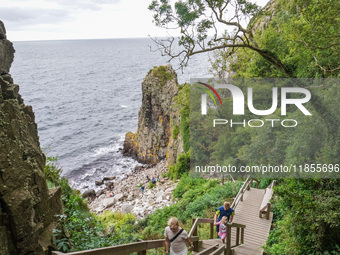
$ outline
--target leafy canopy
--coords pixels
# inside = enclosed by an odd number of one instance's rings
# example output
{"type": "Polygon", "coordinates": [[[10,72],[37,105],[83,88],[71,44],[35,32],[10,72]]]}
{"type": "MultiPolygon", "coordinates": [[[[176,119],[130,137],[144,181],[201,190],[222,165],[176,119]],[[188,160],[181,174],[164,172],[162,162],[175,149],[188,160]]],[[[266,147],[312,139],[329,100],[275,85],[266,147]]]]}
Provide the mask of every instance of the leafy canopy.
{"type": "Polygon", "coordinates": [[[323,76],[336,76],[340,71],[339,59],[340,51],[340,21],[339,17],[340,7],[338,1],[320,0],[302,0],[272,1],[270,5],[262,8],[246,0],[195,0],[177,1],[173,4],[168,0],[153,0],[149,7],[154,13],[153,17],[156,25],[165,29],[177,29],[181,32],[178,38],[170,36],[166,39],[154,39],[162,55],[169,56],[171,60],[175,58],[179,58],[181,66],[187,65],[190,57],[196,54],[219,50],[225,50],[222,63],[232,60],[232,57],[238,49],[248,49],[252,52],[259,54],[268,64],[278,70],[281,77],[298,77],[294,71],[297,66],[286,62],[288,61],[297,63],[306,60],[319,70],[323,76]],[[272,33],[261,34],[267,25],[271,22],[272,33]],[[283,43],[285,50],[278,52],[277,48],[283,43]]]}

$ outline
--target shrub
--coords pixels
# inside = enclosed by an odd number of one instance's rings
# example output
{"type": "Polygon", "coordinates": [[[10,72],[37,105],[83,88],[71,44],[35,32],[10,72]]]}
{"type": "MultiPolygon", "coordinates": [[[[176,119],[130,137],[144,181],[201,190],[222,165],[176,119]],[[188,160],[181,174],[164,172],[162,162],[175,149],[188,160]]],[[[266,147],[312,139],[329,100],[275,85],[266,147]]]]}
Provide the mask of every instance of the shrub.
{"type": "Polygon", "coordinates": [[[103,216],[93,216],[90,212],[86,201],[80,196],[80,192],[71,188],[66,178],[61,178],[60,175],[62,171],[57,165],[56,161],[57,159],[53,157],[47,157],[47,162],[44,171],[49,185],[56,186],[60,186],[62,191],[63,214],[57,216],[58,218],[58,223],[57,228],[53,231],[55,239],[55,245],[59,251],[66,252],[92,249],[137,241],[138,235],[130,230],[131,226],[134,222],[134,218],[130,215],[115,214],[115,225],[121,231],[112,233],[107,233],[106,226],[110,224],[111,215],[107,214],[103,216]],[[102,220],[106,223],[104,224],[98,220],[102,220]]]}
{"type": "Polygon", "coordinates": [[[177,162],[173,165],[169,167],[169,172],[168,174],[169,178],[174,180],[180,178],[184,173],[189,172],[190,166],[190,152],[189,152],[185,154],[180,154],[177,158],[177,162]]]}
{"type": "Polygon", "coordinates": [[[181,111],[181,120],[180,124],[181,128],[181,132],[183,140],[183,148],[185,152],[188,152],[190,148],[190,118],[189,114],[190,112],[188,107],[186,106],[184,106],[181,111]]]}
{"type": "Polygon", "coordinates": [[[151,181],[150,180],[148,187],[150,188],[148,189],[153,189],[156,185],[151,181]]]}
{"type": "Polygon", "coordinates": [[[178,125],[175,125],[174,129],[173,130],[173,138],[175,141],[178,137],[178,135],[180,131],[178,125]]]}

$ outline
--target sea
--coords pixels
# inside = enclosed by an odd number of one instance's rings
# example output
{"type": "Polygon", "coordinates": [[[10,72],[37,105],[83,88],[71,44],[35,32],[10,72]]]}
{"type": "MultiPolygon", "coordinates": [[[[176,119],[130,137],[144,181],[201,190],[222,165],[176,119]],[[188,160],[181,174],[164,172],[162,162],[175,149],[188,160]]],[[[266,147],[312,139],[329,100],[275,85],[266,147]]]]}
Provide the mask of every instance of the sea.
{"type": "MultiPolygon", "coordinates": [[[[68,178],[71,185],[82,192],[88,189],[98,190],[95,181],[114,176],[118,179],[122,178],[137,166],[138,162],[129,157],[123,156],[121,149],[124,141],[125,135],[128,131],[135,132],[138,124],[138,112],[142,102],[142,82],[149,70],[155,66],[168,64],[168,57],[162,57],[160,52],[152,50],[156,48],[155,42],[148,38],[137,39],[110,39],[39,41],[14,42],[15,56],[11,69],[11,74],[15,83],[20,86],[20,92],[26,105],[32,105],[38,127],[38,133],[41,147],[46,156],[57,157],[58,166],[62,169],[62,175],[68,178]]],[[[186,68],[177,71],[179,83],[189,82],[190,78],[205,77],[209,76],[209,55],[202,54],[193,57],[186,68]]],[[[178,60],[171,63],[175,69],[179,68],[178,60]]]]}

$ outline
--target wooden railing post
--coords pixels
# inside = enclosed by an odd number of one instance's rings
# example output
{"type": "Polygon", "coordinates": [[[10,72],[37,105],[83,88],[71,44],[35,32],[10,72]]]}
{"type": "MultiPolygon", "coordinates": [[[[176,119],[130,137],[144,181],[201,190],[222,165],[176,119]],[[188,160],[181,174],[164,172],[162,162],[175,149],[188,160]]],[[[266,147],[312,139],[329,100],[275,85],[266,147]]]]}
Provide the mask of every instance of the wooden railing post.
{"type": "Polygon", "coordinates": [[[212,223],[210,223],[210,239],[214,239],[214,224],[212,223]]]}
{"type": "Polygon", "coordinates": [[[236,245],[237,247],[240,243],[239,240],[240,242],[239,238],[240,239],[239,237],[240,233],[240,229],[241,228],[237,227],[236,234],[236,245]]]}
{"type": "Polygon", "coordinates": [[[241,244],[244,244],[244,228],[241,228],[241,244]]]}
{"type": "Polygon", "coordinates": [[[267,203],[267,212],[266,219],[269,220],[271,205],[271,203],[267,203]]]}
{"type": "Polygon", "coordinates": [[[231,225],[229,222],[227,225],[227,233],[226,244],[226,248],[225,255],[231,255],[231,225]]]}
{"type": "MultiPolygon", "coordinates": [[[[198,244],[199,246],[199,242],[198,241],[194,241],[196,242],[193,242],[194,247],[194,251],[198,251],[199,249],[198,244]]],[[[198,236],[198,230],[197,232],[198,224],[197,222],[196,228],[195,226],[193,233],[193,236],[198,236]]],[[[196,220],[197,219],[193,219],[192,222],[193,226],[194,224],[196,220]]]]}
{"type": "MultiPolygon", "coordinates": [[[[141,250],[143,251],[139,251],[138,250],[137,255],[146,255],[146,250],[141,250]]],[[[143,240],[139,239],[138,238],[137,242],[143,242],[143,240]]]]}

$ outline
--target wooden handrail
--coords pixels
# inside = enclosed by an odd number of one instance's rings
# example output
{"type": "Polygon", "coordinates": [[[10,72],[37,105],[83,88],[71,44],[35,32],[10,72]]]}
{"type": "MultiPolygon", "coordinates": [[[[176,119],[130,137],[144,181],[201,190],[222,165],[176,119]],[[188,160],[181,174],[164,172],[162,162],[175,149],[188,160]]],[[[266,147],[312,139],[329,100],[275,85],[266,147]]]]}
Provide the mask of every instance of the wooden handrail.
{"type": "Polygon", "coordinates": [[[188,235],[189,239],[191,237],[197,228],[197,226],[199,218],[196,218],[188,235]]]}
{"type": "Polygon", "coordinates": [[[235,209],[237,206],[240,200],[242,201],[243,199],[243,195],[245,191],[248,187],[249,185],[252,181],[251,177],[249,176],[248,176],[245,182],[244,182],[237,195],[234,199],[231,205],[231,209],[232,207],[235,211],[235,209]]]}
{"type": "Polygon", "coordinates": [[[244,243],[244,230],[246,226],[242,224],[232,223],[228,223],[227,226],[227,233],[225,249],[226,252],[224,253],[227,255],[231,255],[232,253],[232,248],[236,247],[244,243]],[[234,227],[236,228],[236,245],[232,246],[231,245],[231,228],[234,227]]]}
{"type": "MultiPolygon", "coordinates": [[[[163,247],[165,247],[165,239],[160,239],[156,240],[150,240],[133,243],[114,246],[108,247],[89,250],[80,251],[68,253],[66,254],[71,255],[113,255],[111,254],[120,255],[124,255],[135,252],[141,252],[145,251],[149,249],[153,249],[163,247]]],[[[189,239],[193,242],[200,240],[198,236],[193,236],[189,239]]],[[[60,255],[65,254],[67,253],[57,252],[59,251],[54,251],[53,250],[52,255],[60,255]]]]}
{"type": "MultiPolygon", "coordinates": [[[[231,254],[231,249],[244,243],[244,230],[246,226],[242,224],[234,223],[227,223],[227,232],[226,245],[223,246],[217,250],[212,253],[211,254],[212,249],[209,249],[211,255],[212,254],[220,254],[226,250],[226,254],[231,254]],[[236,244],[235,246],[231,246],[231,230],[232,228],[236,228],[236,244]]],[[[195,218],[197,219],[193,219],[193,223],[192,227],[188,236],[190,237],[193,235],[197,235],[197,229],[198,223],[206,223],[213,224],[214,220],[213,219],[199,218],[195,218]]],[[[198,251],[198,242],[197,242],[195,243],[194,244],[194,250],[198,251]]],[[[213,238],[213,234],[214,228],[210,229],[211,233],[210,236],[211,240],[213,238]]],[[[207,251],[202,252],[202,254],[208,254],[207,251]]]]}
{"type": "Polygon", "coordinates": [[[276,180],[273,180],[271,184],[266,188],[264,197],[260,207],[259,213],[259,217],[261,218],[263,213],[267,214],[266,215],[266,219],[269,219],[270,213],[271,203],[269,202],[273,195],[273,187],[275,186],[276,180]]]}
{"type": "MultiPolygon", "coordinates": [[[[69,255],[109,255],[113,254],[118,255],[125,255],[131,253],[136,252],[140,254],[145,254],[146,250],[158,248],[165,246],[165,239],[159,239],[157,240],[152,240],[142,241],[134,243],[120,245],[108,247],[89,250],[66,253],[69,255]]],[[[196,243],[199,241],[199,237],[195,235],[197,235],[197,223],[204,223],[213,224],[214,220],[205,218],[198,218],[194,219],[194,223],[188,236],[192,243],[196,243]]],[[[231,228],[237,228],[238,240],[241,239],[241,243],[237,242],[236,246],[243,243],[244,237],[244,229],[246,226],[241,224],[235,223],[228,223],[227,225],[229,233],[229,240],[231,235],[231,228]],[[238,237],[241,232],[241,238],[238,237]]],[[[231,250],[231,246],[226,245],[212,252],[212,250],[206,251],[208,253],[201,253],[204,254],[220,254],[226,250],[231,250]]],[[[67,254],[58,251],[53,251],[51,255],[58,255],[67,254]]],[[[214,228],[211,228],[211,231],[214,231],[214,228]]],[[[211,239],[214,236],[210,235],[211,239]]],[[[199,247],[195,247],[196,249],[199,247]]]]}
{"type": "Polygon", "coordinates": [[[211,253],[211,255],[219,255],[225,252],[226,249],[225,246],[221,246],[220,248],[215,251],[216,252],[211,253]]]}
{"type": "Polygon", "coordinates": [[[209,247],[196,254],[197,255],[207,255],[211,254],[216,250],[217,250],[219,246],[217,243],[216,245],[209,247]]]}
{"type": "Polygon", "coordinates": [[[276,184],[276,180],[273,180],[271,184],[270,184],[268,188],[274,189],[273,188],[276,184]]]}

